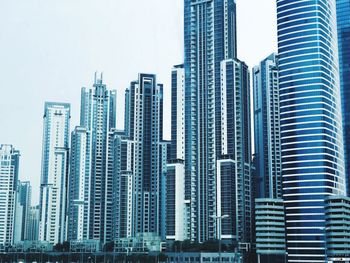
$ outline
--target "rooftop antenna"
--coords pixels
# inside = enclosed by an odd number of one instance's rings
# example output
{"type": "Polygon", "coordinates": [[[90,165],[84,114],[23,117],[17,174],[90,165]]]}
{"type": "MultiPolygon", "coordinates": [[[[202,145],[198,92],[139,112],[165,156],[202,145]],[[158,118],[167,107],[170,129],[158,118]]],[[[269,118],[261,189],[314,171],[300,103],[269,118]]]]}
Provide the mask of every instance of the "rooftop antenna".
{"type": "Polygon", "coordinates": [[[95,71],[94,79],[94,83],[97,84],[97,71],[95,71]]]}

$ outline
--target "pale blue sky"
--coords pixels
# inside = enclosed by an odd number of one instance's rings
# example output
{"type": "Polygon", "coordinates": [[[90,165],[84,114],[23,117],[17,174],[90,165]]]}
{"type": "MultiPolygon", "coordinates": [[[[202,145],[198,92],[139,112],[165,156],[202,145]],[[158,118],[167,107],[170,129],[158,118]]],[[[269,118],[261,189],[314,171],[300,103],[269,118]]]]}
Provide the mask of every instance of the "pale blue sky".
{"type": "MultiPolygon", "coordinates": [[[[123,127],[124,90],[132,80],[136,79],[138,72],[157,73],[158,81],[165,84],[165,99],[170,102],[170,72],[172,65],[182,63],[183,57],[182,37],[183,15],[183,0],[22,0],[0,0],[0,92],[0,143],[12,144],[21,151],[20,176],[21,180],[31,180],[33,187],[33,203],[38,202],[41,164],[42,124],[44,101],[57,101],[70,102],[72,106],[71,130],[78,124],[80,101],[80,87],[91,86],[95,70],[104,71],[104,79],[109,88],[118,90],[118,126],[123,127]]],[[[275,0],[237,0],[238,12],[238,57],[251,67],[276,50],[276,27],[275,0]]],[[[165,103],[165,136],[170,139],[170,107],[165,103]]]]}

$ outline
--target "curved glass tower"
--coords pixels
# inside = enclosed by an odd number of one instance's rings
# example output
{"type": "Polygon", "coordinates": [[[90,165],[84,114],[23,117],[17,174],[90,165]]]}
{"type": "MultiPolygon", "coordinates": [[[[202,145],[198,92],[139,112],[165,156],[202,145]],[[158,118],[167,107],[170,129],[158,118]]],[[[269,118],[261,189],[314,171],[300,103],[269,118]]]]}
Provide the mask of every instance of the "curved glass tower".
{"type": "Polygon", "coordinates": [[[324,200],[329,195],[345,195],[345,187],[344,164],[339,79],[336,16],[336,0],[277,0],[278,25],[279,71],[281,127],[282,170],[283,182],[283,195],[286,212],[286,223],[288,262],[325,262],[325,217],[324,200]]]}
{"type": "MultiPolygon", "coordinates": [[[[348,131],[350,128],[350,44],[350,0],[336,0],[337,8],[337,16],[338,36],[339,58],[340,77],[342,105],[343,115],[343,125],[344,131],[348,131]]],[[[350,132],[344,132],[345,159],[346,175],[347,178],[350,178],[350,132]]],[[[347,180],[347,188],[348,196],[350,193],[350,180],[347,180]]]]}

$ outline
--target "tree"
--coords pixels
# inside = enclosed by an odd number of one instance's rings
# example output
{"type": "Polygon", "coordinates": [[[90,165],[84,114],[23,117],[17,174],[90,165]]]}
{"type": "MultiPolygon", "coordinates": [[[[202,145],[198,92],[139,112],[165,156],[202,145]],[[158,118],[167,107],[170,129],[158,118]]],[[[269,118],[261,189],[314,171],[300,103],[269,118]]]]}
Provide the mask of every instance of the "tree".
{"type": "Polygon", "coordinates": [[[113,252],[114,250],[114,242],[108,242],[104,244],[104,251],[107,252],[113,252]]]}
{"type": "Polygon", "coordinates": [[[65,252],[69,252],[70,250],[70,242],[68,241],[66,241],[62,243],[62,251],[65,252]]]}
{"type": "Polygon", "coordinates": [[[63,248],[63,245],[60,243],[58,243],[54,245],[53,250],[58,252],[62,252],[63,248]]]}
{"type": "Polygon", "coordinates": [[[219,249],[219,244],[218,240],[209,240],[207,241],[206,241],[200,245],[200,251],[205,252],[217,252],[219,249]]]}
{"type": "Polygon", "coordinates": [[[166,257],[168,256],[162,253],[160,255],[159,253],[158,260],[161,262],[167,262],[168,257],[166,257]]]}
{"type": "Polygon", "coordinates": [[[184,252],[194,252],[199,250],[200,244],[197,242],[191,242],[190,240],[186,240],[182,242],[181,241],[181,246],[180,250],[184,252]]]}

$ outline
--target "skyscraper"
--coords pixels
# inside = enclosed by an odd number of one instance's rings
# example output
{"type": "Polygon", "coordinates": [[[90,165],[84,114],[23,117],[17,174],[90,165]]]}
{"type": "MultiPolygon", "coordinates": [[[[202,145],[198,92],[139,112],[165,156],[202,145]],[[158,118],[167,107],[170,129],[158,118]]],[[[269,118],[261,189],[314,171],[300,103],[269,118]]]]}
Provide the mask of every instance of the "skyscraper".
{"type": "Polygon", "coordinates": [[[271,54],[253,69],[254,118],[255,130],[254,129],[255,145],[255,161],[256,175],[255,182],[257,191],[255,194],[255,217],[256,221],[255,226],[257,255],[260,263],[276,262],[285,262],[286,253],[285,244],[285,224],[284,209],[282,195],[282,179],[280,125],[280,116],[278,76],[278,63],[276,54],[271,54]]]}
{"type": "Polygon", "coordinates": [[[172,69],[171,78],[171,134],[170,157],[167,167],[166,188],[171,190],[167,191],[166,206],[166,239],[174,241],[183,241],[189,239],[189,203],[185,198],[185,190],[186,186],[185,181],[185,172],[184,168],[185,152],[185,123],[184,119],[185,113],[185,74],[183,65],[177,65],[172,69]]]}
{"type": "Polygon", "coordinates": [[[24,182],[18,181],[17,185],[16,196],[16,207],[15,222],[14,243],[16,243],[22,241],[27,240],[26,234],[27,224],[29,209],[31,205],[31,187],[30,182],[24,182]]]}
{"type": "Polygon", "coordinates": [[[264,198],[282,198],[282,188],[281,183],[282,179],[281,172],[281,156],[280,133],[279,89],[278,84],[278,68],[276,54],[271,54],[253,69],[253,87],[254,99],[255,149],[256,167],[258,178],[258,190],[257,197],[264,198]]]}
{"type": "Polygon", "coordinates": [[[17,189],[19,166],[19,159],[20,155],[19,151],[15,149],[12,145],[8,145],[2,144],[0,147],[0,246],[8,246],[13,244],[13,242],[15,223],[16,193],[17,189]]]}
{"type": "MultiPolygon", "coordinates": [[[[130,231],[132,237],[144,233],[155,233],[160,236],[164,227],[162,223],[164,216],[162,208],[162,192],[164,161],[164,157],[162,143],[163,118],[162,114],[163,98],[163,85],[157,83],[155,74],[139,74],[138,80],[132,82],[129,89],[126,93],[126,112],[128,112],[129,119],[125,120],[125,130],[128,131],[127,138],[131,143],[119,139],[118,143],[121,150],[126,153],[133,155],[128,157],[121,154],[117,161],[120,163],[120,157],[132,160],[130,164],[121,162],[122,167],[116,170],[120,173],[116,175],[119,181],[119,193],[125,195],[125,188],[132,183],[132,210],[131,227],[130,231]]],[[[128,205],[128,196],[120,196],[121,205],[128,205]]],[[[122,220],[129,220],[124,212],[119,215],[124,216],[122,220]]],[[[129,235],[127,232],[122,235],[129,235]]]]}
{"type": "Polygon", "coordinates": [[[97,240],[103,242],[111,241],[113,237],[112,224],[112,207],[113,193],[110,189],[113,178],[113,172],[109,169],[112,157],[109,148],[111,141],[110,132],[115,128],[116,122],[116,90],[109,91],[103,82],[102,75],[98,78],[96,73],[93,88],[82,88],[81,97],[80,127],[77,127],[73,133],[72,144],[72,150],[70,182],[71,186],[70,197],[70,218],[71,228],[69,234],[71,238],[78,239],[83,238],[97,240]]]}
{"type": "Polygon", "coordinates": [[[280,113],[283,188],[283,196],[286,213],[286,223],[288,262],[325,262],[325,199],[331,195],[345,195],[345,187],[343,142],[338,64],[336,16],[336,0],[301,1],[297,0],[277,0],[279,71],[280,113]]]}
{"type": "MultiPolygon", "coordinates": [[[[349,46],[350,38],[350,0],[336,0],[337,10],[337,18],[338,38],[339,60],[340,82],[342,103],[343,123],[343,131],[349,131],[350,127],[350,44],[349,46]]],[[[344,132],[345,159],[345,163],[347,183],[347,193],[350,197],[350,132],[344,132]]]]}
{"type": "MultiPolygon", "coordinates": [[[[173,191],[173,188],[167,188],[167,171],[170,154],[169,152],[170,150],[171,141],[161,140],[158,146],[160,159],[159,160],[159,170],[158,189],[159,187],[158,193],[159,197],[158,202],[158,206],[160,211],[158,214],[158,218],[159,222],[158,227],[158,231],[157,235],[160,236],[161,240],[166,240],[166,219],[167,221],[166,213],[167,203],[166,203],[168,196],[169,191],[173,191]]],[[[161,108],[163,105],[163,100],[161,100],[161,108]]]]}
{"type": "Polygon", "coordinates": [[[26,240],[33,241],[38,240],[39,238],[39,218],[40,212],[39,205],[35,206],[31,206],[29,209],[27,224],[26,240]]]}
{"type": "Polygon", "coordinates": [[[86,128],[78,126],[73,130],[71,137],[70,171],[69,182],[68,205],[68,240],[78,240],[89,239],[89,235],[90,193],[91,182],[90,181],[90,149],[89,132],[87,132],[86,128]]]}
{"type": "Polygon", "coordinates": [[[234,0],[211,0],[207,1],[195,0],[184,0],[184,39],[185,61],[184,65],[185,75],[185,156],[186,186],[186,199],[191,202],[190,213],[190,239],[202,242],[209,239],[217,239],[216,223],[215,216],[217,216],[217,200],[216,161],[221,149],[221,87],[220,64],[222,60],[236,57],[236,5],[234,0]]]}
{"type": "Polygon", "coordinates": [[[19,183],[18,190],[18,195],[19,199],[18,201],[23,208],[22,221],[21,240],[27,240],[27,235],[26,237],[28,220],[29,211],[31,206],[31,202],[32,188],[29,181],[24,181],[19,183]]]}
{"type": "MultiPolygon", "coordinates": [[[[20,199],[19,194],[19,190],[17,186],[15,201],[15,205],[14,224],[13,243],[15,244],[19,243],[22,239],[22,228],[24,223],[23,220],[23,216],[24,210],[19,200],[20,199]]],[[[18,182],[17,185],[18,186],[20,182],[18,182]]]]}
{"type": "Polygon", "coordinates": [[[252,187],[251,142],[250,137],[251,133],[250,86],[250,77],[248,66],[244,63],[236,59],[229,59],[221,61],[221,133],[216,135],[221,137],[221,147],[219,152],[217,152],[217,168],[216,181],[217,187],[216,197],[217,215],[222,221],[218,226],[219,238],[235,244],[240,243],[243,248],[249,249],[252,239],[252,209],[253,201],[251,197],[252,187]],[[229,216],[226,218],[221,218],[225,216],[229,216]]]}
{"type": "Polygon", "coordinates": [[[66,224],[67,194],[69,150],[70,104],[64,103],[46,102],[44,110],[43,140],[42,151],[42,168],[40,192],[40,227],[39,240],[48,242],[53,244],[60,243],[66,240],[66,224]]]}
{"type": "MultiPolygon", "coordinates": [[[[114,141],[114,157],[115,161],[114,174],[115,172],[114,189],[115,194],[114,201],[114,235],[115,239],[126,238],[131,238],[133,234],[133,199],[134,163],[134,142],[125,136],[116,134],[114,141]]],[[[126,92],[127,97],[128,92],[126,92]]]]}
{"type": "Polygon", "coordinates": [[[178,159],[185,160],[185,123],[184,119],[185,115],[185,78],[184,65],[177,65],[172,69],[171,82],[171,142],[170,159],[174,160],[178,159]]]}

